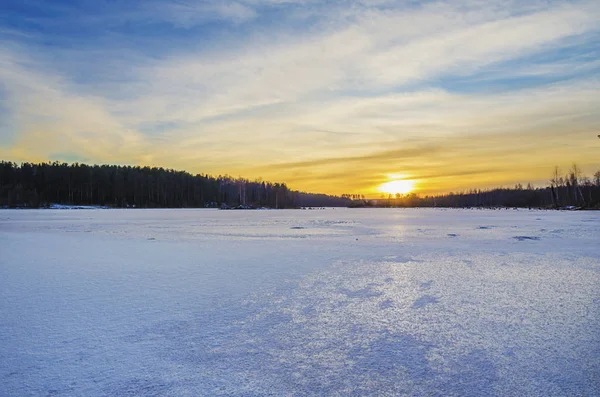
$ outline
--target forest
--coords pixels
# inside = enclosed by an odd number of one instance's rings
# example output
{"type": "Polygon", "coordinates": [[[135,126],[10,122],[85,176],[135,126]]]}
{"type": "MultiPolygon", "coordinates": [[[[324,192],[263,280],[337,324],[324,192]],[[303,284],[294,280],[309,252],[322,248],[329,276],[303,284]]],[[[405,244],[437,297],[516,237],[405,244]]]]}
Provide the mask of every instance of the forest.
{"type": "Polygon", "coordinates": [[[284,183],[275,183],[257,180],[200,174],[193,175],[187,172],[154,167],[72,164],[60,162],[18,164],[10,161],[0,161],[0,208],[34,208],[47,207],[53,204],[78,205],[93,205],[120,208],[201,208],[208,207],[231,208],[367,207],[507,207],[542,208],[600,208],[600,170],[591,178],[583,176],[576,164],[563,176],[557,166],[550,177],[548,186],[540,187],[517,185],[513,187],[426,196],[422,197],[414,193],[384,197],[376,200],[366,199],[364,195],[347,195],[337,196],[293,191],[284,183]]]}
{"type": "Polygon", "coordinates": [[[154,167],[139,167],[112,165],[89,165],[76,163],[70,164],[61,162],[43,163],[25,163],[19,164],[0,160],[0,207],[16,208],[21,207],[33,208],[46,207],[52,204],[85,205],[95,205],[119,208],[201,208],[205,207],[240,208],[294,208],[306,206],[346,206],[351,202],[345,198],[320,194],[312,194],[290,190],[285,183],[274,183],[258,180],[254,181],[228,176],[215,177],[201,174],[193,175],[187,172],[154,167]]]}

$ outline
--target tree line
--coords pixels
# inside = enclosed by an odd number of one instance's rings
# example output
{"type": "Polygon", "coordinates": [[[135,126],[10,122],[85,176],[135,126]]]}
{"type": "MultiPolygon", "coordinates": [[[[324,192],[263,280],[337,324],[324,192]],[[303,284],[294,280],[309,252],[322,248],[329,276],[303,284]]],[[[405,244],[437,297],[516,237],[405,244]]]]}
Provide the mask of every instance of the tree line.
{"type": "Polygon", "coordinates": [[[534,208],[577,208],[600,209],[600,170],[596,172],[592,178],[584,176],[577,164],[573,165],[564,176],[558,167],[555,167],[547,187],[535,187],[530,184],[524,187],[520,183],[511,188],[498,188],[486,190],[474,189],[466,192],[435,195],[430,195],[422,197],[414,193],[403,195],[388,196],[379,200],[368,200],[354,197],[350,206],[361,207],[371,206],[382,207],[507,207],[534,208]]]}
{"type": "Polygon", "coordinates": [[[155,167],[139,167],[111,165],[92,165],[58,162],[19,164],[7,161],[0,161],[0,207],[15,208],[19,207],[38,208],[56,204],[79,205],[97,205],[121,208],[197,208],[201,207],[254,208],[343,207],[463,207],[600,208],[600,171],[596,172],[592,178],[586,177],[575,163],[564,175],[556,166],[546,187],[523,186],[518,184],[511,188],[499,188],[487,190],[474,189],[467,192],[422,196],[413,193],[386,197],[378,200],[370,200],[359,194],[346,194],[339,196],[301,192],[289,189],[285,183],[277,183],[226,176],[194,175],[187,172],[155,167]]]}
{"type": "Polygon", "coordinates": [[[19,164],[8,161],[0,161],[0,207],[14,208],[19,207],[39,208],[55,204],[80,205],[97,205],[122,208],[132,207],[141,208],[184,208],[217,207],[223,206],[249,208],[255,207],[290,208],[305,206],[348,206],[349,200],[334,196],[318,195],[290,190],[285,183],[275,183],[258,180],[253,181],[229,176],[213,176],[202,174],[193,175],[187,172],[155,167],[139,167],[112,165],[89,165],[77,163],[70,164],[62,162],[34,163],[27,162],[19,164]]]}

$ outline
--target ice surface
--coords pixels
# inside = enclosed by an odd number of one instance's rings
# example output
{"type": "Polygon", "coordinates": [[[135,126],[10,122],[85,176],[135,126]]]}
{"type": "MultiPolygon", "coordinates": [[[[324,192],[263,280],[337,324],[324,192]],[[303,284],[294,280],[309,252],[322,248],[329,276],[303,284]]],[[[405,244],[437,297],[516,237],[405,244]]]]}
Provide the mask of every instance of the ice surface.
{"type": "Polygon", "coordinates": [[[74,205],[56,204],[52,204],[48,207],[51,209],[108,209],[108,207],[100,206],[80,205],[74,205]]]}
{"type": "Polygon", "coordinates": [[[400,396],[600,396],[600,212],[570,212],[407,209],[331,209],[322,211],[113,210],[0,210],[0,396],[234,396],[357,395],[400,396]]]}

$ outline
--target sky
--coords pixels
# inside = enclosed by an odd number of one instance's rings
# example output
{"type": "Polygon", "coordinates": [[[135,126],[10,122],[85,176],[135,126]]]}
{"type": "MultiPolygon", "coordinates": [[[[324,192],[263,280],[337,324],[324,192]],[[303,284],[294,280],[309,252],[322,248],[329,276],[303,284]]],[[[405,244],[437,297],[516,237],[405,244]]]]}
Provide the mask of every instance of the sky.
{"type": "Polygon", "coordinates": [[[598,0],[450,0],[432,1],[396,0],[240,0],[236,1],[164,0],[1,0],[0,5],[0,159],[15,161],[57,161],[160,166],[202,173],[286,182],[293,189],[334,194],[363,194],[377,197],[379,185],[399,178],[413,181],[418,193],[425,194],[528,183],[546,185],[556,164],[565,173],[574,161],[589,177],[600,168],[600,4],[598,0]]]}

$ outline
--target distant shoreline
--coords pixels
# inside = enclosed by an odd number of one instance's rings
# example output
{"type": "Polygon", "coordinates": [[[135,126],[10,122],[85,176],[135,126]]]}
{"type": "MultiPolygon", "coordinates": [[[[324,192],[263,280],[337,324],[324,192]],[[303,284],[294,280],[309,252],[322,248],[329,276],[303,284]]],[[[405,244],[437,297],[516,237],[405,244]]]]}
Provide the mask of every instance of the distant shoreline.
{"type": "Polygon", "coordinates": [[[330,207],[308,207],[286,208],[271,208],[267,207],[255,208],[240,208],[190,207],[118,207],[86,205],[58,205],[54,204],[49,206],[31,207],[0,207],[0,210],[209,210],[242,211],[258,211],[303,210],[318,211],[332,209],[348,209],[352,210],[359,209],[437,209],[450,210],[454,209],[459,210],[485,210],[489,211],[512,210],[547,211],[580,212],[578,211],[599,211],[600,208],[587,208],[577,207],[573,208],[565,207],[557,208],[525,207],[446,207],[439,206],[437,207],[424,206],[404,207],[366,206],[330,207]]]}

